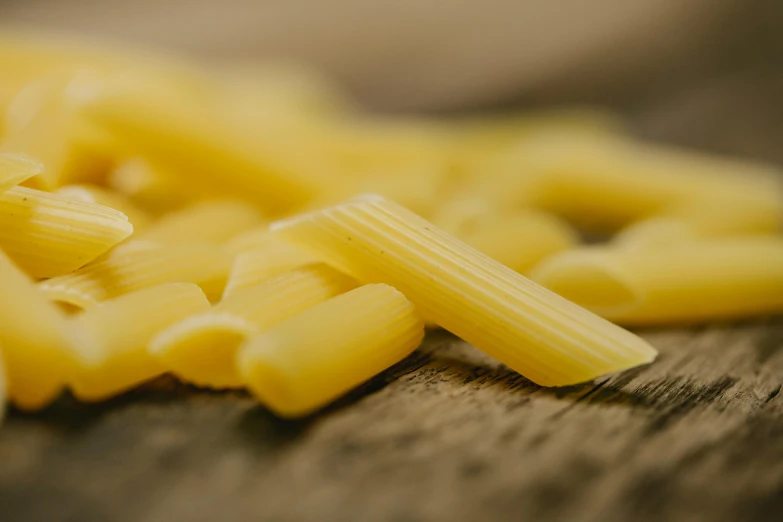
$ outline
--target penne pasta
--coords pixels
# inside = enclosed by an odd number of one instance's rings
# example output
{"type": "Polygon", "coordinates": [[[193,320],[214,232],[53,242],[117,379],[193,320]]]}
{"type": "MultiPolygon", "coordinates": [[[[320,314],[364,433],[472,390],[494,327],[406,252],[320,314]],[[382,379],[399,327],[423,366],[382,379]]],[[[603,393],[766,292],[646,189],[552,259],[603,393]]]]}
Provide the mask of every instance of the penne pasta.
{"type": "Polygon", "coordinates": [[[268,225],[264,224],[247,230],[233,237],[224,244],[224,248],[230,255],[235,256],[248,252],[268,248],[281,241],[275,235],[270,233],[268,225]]]}
{"type": "Polygon", "coordinates": [[[107,159],[88,145],[84,124],[77,117],[66,95],[78,77],[72,72],[65,74],[57,72],[44,76],[32,82],[19,91],[8,108],[3,128],[2,151],[25,155],[39,161],[44,167],[40,174],[31,180],[36,188],[52,190],[64,184],[99,179],[108,167],[107,159]]]}
{"type": "Polygon", "coordinates": [[[528,140],[510,155],[508,168],[527,179],[524,190],[528,202],[564,216],[585,227],[613,230],[671,207],[708,200],[729,201],[741,205],[752,205],[758,200],[770,202],[772,193],[779,209],[783,206],[778,170],[769,166],[714,157],[668,148],[644,145],[619,135],[566,133],[548,134],[528,140]]]}
{"type": "Polygon", "coordinates": [[[88,364],[91,360],[89,343],[80,337],[78,332],[70,328],[64,315],[60,312],[39,293],[34,283],[0,250],[0,287],[2,291],[0,302],[0,345],[4,359],[9,398],[19,409],[34,410],[43,407],[58,395],[66,378],[77,365],[88,364]]]}
{"type": "Polygon", "coordinates": [[[690,323],[772,313],[783,311],[783,238],[772,236],[688,242],[670,245],[665,249],[624,249],[590,248],[565,252],[551,258],[539,265],[532,276],[534,280],[563,296],[615,322],[631,325],[690,323]]]}
{"type": "Polygon", "coordinates": [[[717,238],[773,234],[780,233],[783,222],[783,209],[777,201],[777,194],[772,193],[768,201],[758,200],[749,205],[732,201],[695,203],[665,211],[649,218],[632,224],[620,231],[612,240],[613,245],[624,248],[661,248],[671,244],[707,238],[717,238]]]}
{"type": "Polygon", "coordinates": [[[237,360],[240,371],[251,392],[278,415],[285,417],[299,417],[313,412],[406,357],[418,347],[424,335],[424,324],[414,306],[398,291],[388,285],[376,284],[361,287],[316,305],[250,340],[241,348],[237,360]]]}
{"type": "Polygon", "coordinates": [[[221,184],[235,193],[261,203],[272,213],[286,210],[309,199],[314,185],[322,178],[327,162],[294,150],[271,132],[264,133],[264,129],[248,128],[233,124],[221,113],[186,91],[166,92],[155,85],[151,87],[141,81],[114,88],[109,84],[101,94],[83,106],[82,112],[89,122],[110,132],[131,150],[141,154],[168,168],[188,173],[188,178],[202,178],[215,184],[221,184]]]}
{"type": "Polygon", "coordinates": [[[104,301],[137,290],[166,283],[185,282],[197,284],[213,302],[219,299],[224,287],[230,265],[230,258],[219,248],[207,245],[179,245],[162,248],[132,242],[89,265],[72,273],[39,282],[39,290],[51,300],[84,309],[91,308],[104,301]]]}
{"type": "Polygon", "coordinates": [[[28,179],[41,173],[42,167],[39,163],[22,156],[11,154],[0,153],[0,195],[9,189],[23,182],[28,179]]]}
{"type": "Polygon", "coordinates": [[[466,211],[462,219],[454,219],[458,216],[446,214],[442,218],[452,229],[455,236],[474,248],[515,271],[525,274],[541,260],[555,253],[571,248],[578,243],[577,233],[560,218],[548,213],[532,210],[517,210],[514,211],[483,213],[472,215],[466,211]]]}
{"type": "Polygon", "coordinates": [[[123,213],[110,208],[24,187],[15,187],[0,195],[0,247],[23,269],[34,277],[51,277],[69,273],[85,265],[131,235],[134,229],[123,213]]]}
{"type": "Polygon", "coordinates": [[[425,317],[476,346],[538,384],[549,386],[562,386],[586,381],[602,375],[649,362],[655,358],[656,351],[640,338],[567,301],[439,230],[435,226],[396,204],[377,196],[364,196],[339,206],[273,224],[272,229],[282,237],[304,248],[364,283],[383,282],[395,286],[417,305],[425,317]]]}
{"type": "Polygon", "coordinates": [[[61,196],[73,199],[87,203],[92,203],[115,209],[121,212],[126,216],[133,227],[135,236],[149,227],[152,219],[149,214],[123,195],[119,193],[100,186],[87,184],[77,184],[75,185],[67,185],[58,189],[55,193],[61,196]]]}
{"type": "Polygon", "coordinates": [[[162,214],[185,206],[201,199],[212,198],[226,194],[226,190],[221,190],[219,186],[206,183],[197,178],[187,178],[183,173],[173,169],[167,169],[161,165],[153,165],[148,158],[132,158],[121,162],[107,174],[106,184],[111,189],[124,195],[150,213],[155,215],[162,214]]]}
{"type": "Polygon", "coordinates": [[[260,248],[237,255],[233,262],[223,296],[224,299],[243,289],[251,288],[278,275],[293,269],[317,262],[317,258],[297,247],[273,237],[274,241],[264,248],[260,248]]]}
{"type": "Polygon", "coordinates": [[[138,235],[138,239],[162,245],[189,243],[209,243],[220,244],[242,232],[258,225],[263,220],[257,210],[250,204],[237,200],[218,200],[214,201],[203,201],[166,215],[159,219],[150,229],[143,234],[138,235]]]}
{"type": "Polygon", "coordinates": [[[74,320],[74,326],[92,340],[95,352],[94,363],[78,368],[68,383],[74,395],[82,401],[100,401],[121,393],[165,372],[165,368],[147,352],[147,348],[152,338],[158,333],[172,324],[188,316],[206,311],[211,305],[199,287],[190,283],[170,283],[138,290],[104,302],[102,306],[96,307],[77,316],[74,320]]]}
{"type": "Polygon", "coordinates": [[[270,328],[288,318],[325,300],[354,288],[355,284],[350,278],[322,264],[317,264],[290,271],[273,278],[262,284],[232,294],[205,313],[189,317],[164,331],[151,342],[150,351],[169,370],[182,379],[199,385],[219,388],[244,386],[236,368],[236,350],[250,335],[270,328]]]}

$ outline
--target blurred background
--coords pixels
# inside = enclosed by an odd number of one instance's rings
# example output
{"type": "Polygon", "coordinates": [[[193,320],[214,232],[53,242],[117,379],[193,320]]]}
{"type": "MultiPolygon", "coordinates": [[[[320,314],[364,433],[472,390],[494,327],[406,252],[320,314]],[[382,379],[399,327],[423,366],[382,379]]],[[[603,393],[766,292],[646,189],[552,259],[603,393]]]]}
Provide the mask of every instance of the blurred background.
{"type": "Polygon", "coordinates": [[[270,57],[293,58],[316,66],[333,76],[367,106],[388,111],[448,112],[516,106],[588,103],[612,107],[632,117],[639,131],[653,136],[728,152],[783,161],[779,146],[783,133],[783,64],[783,3],[775,0],[637,0],[443,0],[438,2],[355,0],[109,0],[0,0],[0,26],[32,27],[99,36],[179,50],[207,61],[253,60],[270,57]]]}

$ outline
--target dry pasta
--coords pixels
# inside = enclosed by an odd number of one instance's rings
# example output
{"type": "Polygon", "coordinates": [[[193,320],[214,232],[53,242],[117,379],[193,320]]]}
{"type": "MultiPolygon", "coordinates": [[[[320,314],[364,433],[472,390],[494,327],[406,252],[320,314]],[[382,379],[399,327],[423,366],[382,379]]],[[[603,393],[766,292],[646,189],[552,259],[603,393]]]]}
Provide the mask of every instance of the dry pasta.
{"type": "Polygon", "coordinates": [[[238,367],[250,390],[266,405],[278,414],[285,417],[298,417],[315,411],[346,392],[406,357],[420,344],[424,334],[424,324],[414,306],[398,291],[387,285],[375,284],[361,287],[318,304],[248,341],[241,349],[238,356],[238,367]]]}
{"type": "Polygon", "coordinates": [[[267,247],[256,249],[237,255],[232,265],[223,296],[224,298],[228,297],[241,290],[255,286],[281,273],[316,262],[316,258],[301,249],[275,238],[267,247]]]}
{"type": "Polygon", "coordinates": [[[42,171],[42,167],[39,163],[25,157],[17,155],[0,153],[0,194],[34,176],[38,175],[42,171]]]}
{"type": "Polygon", "coordinates": [[[52,277],[71,272],[91,261],[131,235],[134,229],[125,215],[118,211],[110,208],[24,187],[15,187],[0,195],[0,247],[22,268],[34,277],[52,277]]]}
{"type": "Polygon", "coordinates": [[[537,263],[548,256],[573,247],[578,241],[576,233],[566,222],[556,216],[543,212],[531,210],[516,210],[503,212],[481,213],[471,216],[467,213],[463,213],[463,219],[456,220],[454,216],[446,215],[442,218],[452,229],[453,235],[491,258],[512,269],[523,274],[527,272],[537,263]]]}
{"type": "Polygon", "coordinates": [[[119,193],[97,185],[83,184],[78,184],[74,185],[67,185],[57,190],[56,194],[88,203],[92,203],[112,208],[121,212],[126,216],[131,224],[136,235],[148,228],[152,218],[149,214],[123,195],[119,193]]]}
{"type": "Polygon", "coordinates": [[[425,317],[483,350],[536,383],[548,386],[561,386],[586,381],[598,376],[649,362],[655,358],[656,351],[640,338],[559,297],[436,228],[432,224],[390,201],[377,196],[365,196],[339,206],[273,224],[273,229],[281,236],[309,250],[362,282],[383,282],[395,286],[417,305],[425,317]]]}
{"type": "Polygon", "coordinates": [[[291,149],[273,135],[259,136],[262,130],[256,129],[251,130],[231,124],[221,113],[205,108],[202,102],[181,91],[175,95],[148,88],[142,83],[131,88],[107,86],[102,94],[83,107],[83,115],[92,123],[107,130],[133,150],[152,158],[161,164],[225,186],[246,197],[262,203],[271,211],[280,211],[307,200],[312,192],[312,187],[324,172],[326,162],[291,149]]]}
{"type": "Polygon", "coordinates": [[[9,399],[19,408],[31,410],[43,407],[56,397],[69,373],[76,365],[90,363],[89,343],[82,338],[77,330],[70,328],[64,315],[38,292],[33,282],[0,250],[0,287],[3,293],[0,302],[0,345],[5,364],[9,399]]]}
{"type": "Polygon", "coordinates": [[[85,401],[96,401],[105,399],[129,389],[164,372],[165,368],[147,352],[147,348],[150,341],[156,334],[172,324],[186,317],[207,310],[210,305],[201,289],[192,283],[170,283],[140,290],[106,301],[102,305],[80,314],[74,319],[75,327],[91,340],[95,354],[93,363],[79,368],[69,380],[69,386],[76,397],[85,401]]]}
{"type": "Polygon", "coordinates": [[[185,243],[211,243],[220,244],[242,232],[258,225],[261,221],[261,217],[257,210],[250,204],[237,200],[218,200],[216,201],[203,201],[166,215],[161,218],[146,232],[137,236],[137,238],[154,243],[165,245],[185,243]]]}
{"type": "Polygon", "coordinates": [[[633,325],[691,323],[720,318],[732,318],[783,311],[783,240],[778,237],[739,238],[674,244],[665,249],[616,249],[598,248],[575,250],[557,255],[541,264],[532,276],[536,281],[563,296],[615,322],[633,325]]]}
{"type": "Polygon", "coordinates": [[[137,290],[166,283],[189,282],[199,285],[211,300],[217,301],[223,290],[230,265],[230,258],[219,248],[208,245],[178,245],[164,248],[153,247],[120,248],[99,260],[72,273],[39,282],[39,288],[50,300],[81,308],[91,308],[103,301],[137,290]]]}
{"type": "Polygon", "coordinates": [[[732,201],[720,202],[696,202],[661,213],[642,221],[637,222],[621,230],[612,240],[613,245],[625,248],[664,248],[670,244],[697,240],[701,238],[712,238],[778,234],[783,223],[783,208],[776,202],[774,192],[769,201],[758,200],[750,204],[738,204],[732,201]]]}
{"type": "Polygon", "coordinates": [[[659,147],[646,146],[619,135],[572,133],[545,134],[527,141],[512,153],[509,166],[530,179],[525,186],[528,201],[574,220],[584,226],[614,229],[673,206],[696,200],[714,198],[724,201],[732,200],[733,204],[750,205],[759,200],[769,202],[771,193],[778,208],[783,207],[777,170],[769,166],[736,161],[659,147]]]}
{"type": "Polygon", "coordinates": [[[209,311],[186,319],[163,332],[153,340],[150,350],[171,372],[185,380],[201,385],[217,388],[242,386],[243,382],[237,371],[235,362],[237,349],[246,338],[256,332],[263,331],[316,304],[353,288],[356,284],[346,276],[322,264],[318,264],[286,272],[262,284],[232,294],[209,311]]]}

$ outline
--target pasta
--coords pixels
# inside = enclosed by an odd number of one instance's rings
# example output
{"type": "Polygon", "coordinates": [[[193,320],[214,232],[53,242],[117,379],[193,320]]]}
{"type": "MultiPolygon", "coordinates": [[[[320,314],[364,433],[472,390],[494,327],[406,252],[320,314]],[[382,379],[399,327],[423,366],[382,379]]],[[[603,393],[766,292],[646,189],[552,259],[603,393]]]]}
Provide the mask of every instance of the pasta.
{"type": "Polygon", "coordinates": [[[296,247],[282,241],[274,240],[267,247],[256,249],[237,255],[232,266],[223,296],[225,299],[240,290],[250,288],[286,271],[307,265],[317,261],[312,255],[296,247]]]}
{"type": "Polygon", "coordinates": [[[206,245],[180,245],[162,248],[130,243],[128,248],[120,248],[101,259],[72,273],[40,282],[38,286],[42,293],[52,300],[80,308],[91,308],[103,301],[137,290],[166,283],[189,282],[199,285],[209,298],[215,302],[219,299],[224,287],[230,265],[230,258],[217,247],[206,245]]]}
{"type": "Polygon", "coordinates": [[[157,221],[151,229],[136,238],[163,245],[187,243],[212,243],[219,244],[244,231],[257,225],[261,222],[261,217],[254,207],[242,201],[234,200],[202,201],[166,215],[157,221]]]}
{"type": "Polygon", "coordinates": [[[28,179],[41,173],[42,167],[39,163],[22,156],[0,153],[0,195],[7,190],[19,184],[28,179]]]}
{"type": "Polygon", "coordinates": [[[716,238],[775,234],[780,232],[783,221],[783,209],[776,199],[776,194],[772,192],[770,199],[766,201],[760,199],[749,204],[738,204],[732,201],[720,202],[696,202],[661,213],[642,221],[630,225],[618,233],[611,241],[615,246],[626,248],[660,248],[675,243],[698,240],[704,238],[716,238]]]}
{"type": "MultiPolygon", "coordinates": [[[[442,217],[457,238],[502,264],[520,273],[526,273],[538,262],[546,257],[574,246],[578,240],[577,236],[570,226],[559,218],[547,213],[531,210],[514,211],[487,213],[479,212],[472,216],[463,208],[461,213],[462,219],[455,219],[456,212],[448,213],[442,217]]],[[[433,222],[440,223],[437,217],[433,222]]]]}
{"type": "Polygon", "coordinates": [[[96,150],[92,150],[83,135],[84,130],[67,98],[67,93],[76,79],[73,73],[63,74],[58,71],[35,80],[21,89],[11,103],[6,116],[2,146],[3,151],[29,156],[41,162],[44,167],[43,171],[32,180],[36,189],[53,190],[63,184],[95,179],[107,165],[106,160],[96,150]]]}
{"type": "Polygon", "coordinates": [[[262,203],[271,211],[280,211],[305,201],[311,196],[313,184],[322,177],[326,163],[308,154],[299,154],[273,135],[261,137],[262,129],[253,129],[252,133],[240,126],[234,125],[220,113],[206,108],[200,99],[195,99],[184,90],[175,94],[163,92],[155,86],[146,89],[143,82],[130,87],[115,87],[108,83],[101,95],[83,106],[82,112],[88,121],[110,132],[134,151],[138,151],[164,165],[223,185],[238,194],[262,203]]]}
{"type": "Polygon", "coordinates": [[[315,411],[346,392],[406,357],[420,344],[424,333],[423,321],[413,305],[398,291],[388,285],[367,285],[328,300],[300,313],[266,332],[251,339],[242,347],[237,358],[240,371],[249,388],[262,402],[279,415],[286,417],[299,417],[315,411]]]}
{"type": "Polygon", "coordinates": [[[21,268],[34,277],[53,277],[71,272],[91,261],[131,235],[133,228],[124,214],[108,207],[74,200],[63,196],[24,187],[15,187],[0,195],[0,246],[21,268]]]}
{"type": "Polygon", "coordinates": [[[783,311],[783,240],[779,237],[740,238],[679,243],[664,249],[619,249],[597,248],[574,250],[554,256],[540,265],[532,276],[534,280],[563,296],[615,322],[632,325],[691,323],[720,318],[732,318],[783,311]]]}
{"type": "Polygon", "coordinates": [[[19,408],[27,410],[39,409],[56,397],[69,374],[77,365],[91,363],[90,347],[77,330],[70,328],[65,317],[36,290],[34,283],[0,250],[0,285],[3,297],[0,301],[0,345],[4,359],[9,399],[19,408]]]}
{"type": "Polygon", "coordinates": [[[121,212],[126,216],[131,224],[136,235],[148,228],[152,219],[149,214],[123,195],[100,186],[87,184],[77,184],[75,185],[67,185],[55,191],[55,193],[61,196],[82,201],[86,203],[92,203],[112,208],[121,212]]]}
{"type": "Polygon", "coordinates": [[[98,401],[116,395],[165,372],[165,368],[147,352],[147,345],[156,334],[170,325],[190,315],[206,311],[210,305],[201,289],[192,283],[171,283],[139,290],[104,302],[102,306],[94,308],[79,315],[74,320],[75,326],[92,340],[95,352],[94,363],[80,367],[69,380],[70,389],[77,398],[84,401],[98,401]]]}
{"type": "Polygon", "coordinates": [[[320,302],[349,290],[355,286],[349,278],[324,265],[320,264],[289,271],[254,287],[233,294],[205,313],[189,317],[158,335],[150,346],[150,352],[155,356],[173,373],[183,379],[200,385],[218,388],[243,386],[243,382],[237,372],[235,359],[237,349],[246,338],[256,332],[265,330],[302,311],[320,302]]]}
{"type": "Polygon", "coordinates": [[[561,298],[437,229],[433,225],[394,203],[377,196],[365,196],[336,207],[275,223],[272,227],[280,236],[305,248],[364,283],[383,282],[395,286],[417,305],[425,317],[483,350],[536,383],[547,386],[561,386],[583,382],[604,374],[653,361],[656,351],[638,337],[561,298]]]}
{"type": "Polygon", "coordinates": [[[510,163],[517,172],[527,172],[525,190],[528,202],[567,217],[586,227],[601,229],[615,229],[665,209],[692,201],[715,199],[739,205],[751,205],[757,200],[770,201],[770,194],[774,194],[778,208],[783,207],[777,170],[767,166],[687,153],[674,149],[646,146],[621,136],[606,133],[589,135],[564,132],[544,135],[526,141],[511,154],[510,163]]]}

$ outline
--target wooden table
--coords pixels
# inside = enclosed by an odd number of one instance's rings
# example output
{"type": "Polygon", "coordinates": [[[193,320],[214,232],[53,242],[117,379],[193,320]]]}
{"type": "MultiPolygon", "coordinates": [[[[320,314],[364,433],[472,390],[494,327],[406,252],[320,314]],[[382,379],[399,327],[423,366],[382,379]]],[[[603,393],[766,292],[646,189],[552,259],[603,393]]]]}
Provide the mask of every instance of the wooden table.
{"type": "MultiPolygon", "coordinates": [[[[507,521],[783,521],[783,320],[761,319],[746,322],[640,332],[662,352],[656,364],[588,384],[562,389],[541,389],[445,333],[433,333],[418,352],[318,415],[296,422],[278,420],[243,393],[213,393],[183,386],[165,378],[102,405],[83,405],[66,396],[42,413],[29,416],[13,411],[0,430],[0,520],[9,522],[306,521],[330,522],[507,521]]],[[[762,67],[717,72],[708,78],[619,104],[639,132],[656,138],[783,163],[783,82],[776,63],[762,67]]]]}

